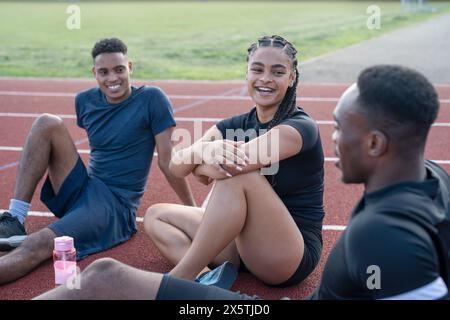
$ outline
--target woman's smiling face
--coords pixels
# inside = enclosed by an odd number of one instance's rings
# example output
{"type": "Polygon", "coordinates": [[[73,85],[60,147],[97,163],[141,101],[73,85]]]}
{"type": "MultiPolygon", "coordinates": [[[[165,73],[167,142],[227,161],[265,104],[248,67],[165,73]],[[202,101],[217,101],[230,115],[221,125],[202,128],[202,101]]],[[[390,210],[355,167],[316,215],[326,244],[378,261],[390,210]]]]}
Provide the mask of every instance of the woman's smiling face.
{"type": "Polygon", "coordinates": [[[277,108],[281,103],[289,86],[292,86],[295,79],[295,74],[293,71],[292,61],[280,48],[268,47],[260,47],[249,57],[247,75],[247,86],[249,94],[257,106],[264,108],[277,108]]]}

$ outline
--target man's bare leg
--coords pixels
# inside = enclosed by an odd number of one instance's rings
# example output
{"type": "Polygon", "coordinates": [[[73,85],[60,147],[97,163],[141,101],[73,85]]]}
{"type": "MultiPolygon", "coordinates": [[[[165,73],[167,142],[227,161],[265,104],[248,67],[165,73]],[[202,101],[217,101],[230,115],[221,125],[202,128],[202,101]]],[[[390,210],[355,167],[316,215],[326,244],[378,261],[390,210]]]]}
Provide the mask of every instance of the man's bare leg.
{"type": "Polygon", "coordinates": [[[52,256],[53,246],[53,240],[56,236],[53,231],[47,228],[41,230],[28,236],[22,244],[22,245],[4,256],[0,257],[0,284],[4,284],[18,279],[27,274],[39,265],[39,264],[48,259],[52,256]]]}
{"type": "Polygon", "coordinates": [[[84,270],[80,276],[80,289],[68,289],[64,284],[58,287],[35,298],[35,299],[54,300],[66,300],[70,299],[81,300],[86,300],[90,299],[97,300],[107,299],[118,300],[154,300],[158,292],[163,276],[162,274],[143,271],[126,265],[110,258],[104,258],[95,261],[84,270]]]}
{"type": "MultiPolygon", "coordinates": [[[[57,194],[63,182],[75,165],[78,158],[77,150],[70,136],[61,119],[52,115],[44,114],[35,121],[26,140],[20,161],[17,175],[13,198],[19,200],[30,202],[40,179],[44,176],[47,169],[54,192],[57,194]]],[[[28,237],[21,246],[8,254],[0,257],[0,284],[15,280],[28,273],[43,261],[51,257],[52,253],[54,234],[50,229],[46,228],[28,237]]]]}
{"type": "Polygon", "coordinates": [[[48,169],[50,179],[55,195],[58,192],[63,182],[72,169],[75,165],[78,158],[78,154],[75,146],[68,132],[60,118],[49,114],[44,114],[35,121],[25,142],[18,169],[17,174],[13,197],[15,199],[30,202],[34,193],[38,183],[48,169]]]}

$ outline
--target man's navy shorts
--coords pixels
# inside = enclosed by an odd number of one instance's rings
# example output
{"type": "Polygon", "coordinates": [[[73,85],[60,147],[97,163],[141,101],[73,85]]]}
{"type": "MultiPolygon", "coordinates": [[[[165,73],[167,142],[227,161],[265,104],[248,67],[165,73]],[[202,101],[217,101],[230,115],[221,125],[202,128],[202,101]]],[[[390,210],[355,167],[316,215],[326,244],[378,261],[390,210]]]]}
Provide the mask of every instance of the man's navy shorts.
{"type": "Polygon", "coordinates": [[[79,157],[77,163],[64,181],[56,196],[48,176],[41,191],[41,200],[56,217],[61,218],[48,226],[57,236],[73,236],[77,252],[77,259],[80,260],[91,254],[108,249],[129,239],[136,231],[135,214],[127,207],[119,199],[101,180],[93,176],[89,176],[83,161],[79,157]]]}

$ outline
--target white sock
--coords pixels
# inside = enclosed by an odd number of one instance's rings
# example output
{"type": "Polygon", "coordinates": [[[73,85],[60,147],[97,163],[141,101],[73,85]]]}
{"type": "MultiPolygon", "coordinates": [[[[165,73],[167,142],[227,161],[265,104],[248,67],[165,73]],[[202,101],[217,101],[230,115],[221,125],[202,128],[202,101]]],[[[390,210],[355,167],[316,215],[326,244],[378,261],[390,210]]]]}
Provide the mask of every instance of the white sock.
{"type": "Polygon", "coordinates": [[[22,225],[24,224],[24,221],[27,215],[30,208],[30,203],[25,202],[20,200],[12,199],[11,198],[10,203],[9,209],[8,211],[12,216],[17,218],[22,225]]]}

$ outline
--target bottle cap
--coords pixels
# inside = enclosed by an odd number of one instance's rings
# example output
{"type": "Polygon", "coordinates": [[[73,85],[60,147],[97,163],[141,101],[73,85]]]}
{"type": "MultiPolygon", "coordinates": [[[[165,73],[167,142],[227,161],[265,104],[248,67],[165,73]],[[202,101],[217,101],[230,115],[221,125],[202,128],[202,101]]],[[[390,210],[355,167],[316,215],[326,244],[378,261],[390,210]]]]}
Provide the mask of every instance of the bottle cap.
{"type": "Polygon", "coordinates": [[[71,237],[67,236],[64,236],[60,237],[56,237],[54,240],[54,242],[55,250],[60,251],[68,251],[73,249],[74,247],[74,239],[71,237]]]}

